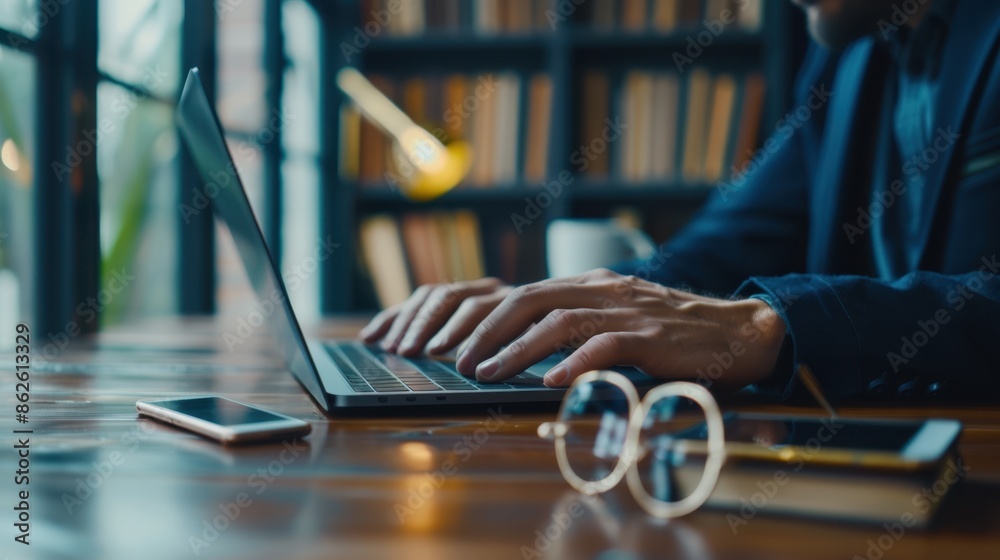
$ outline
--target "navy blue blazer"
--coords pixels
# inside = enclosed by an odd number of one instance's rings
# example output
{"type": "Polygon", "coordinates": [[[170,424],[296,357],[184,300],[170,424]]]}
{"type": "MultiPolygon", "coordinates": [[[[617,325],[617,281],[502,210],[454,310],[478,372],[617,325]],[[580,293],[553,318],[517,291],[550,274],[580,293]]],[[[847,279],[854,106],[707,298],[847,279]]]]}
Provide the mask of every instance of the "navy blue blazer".
{"type": "MultiPolygon", "coordinates": [[[[1000,104],[1000,2],[958,2],[942,58],[935,131],[950,139],[916,164],[924,168],[927,180],[923,208],[927,209],[920,224],[921,254],[919,268],[899,278],[876,278],[858,263],[857,253],[868,240],[867,203],[872,191],[872,174],[856,171],[869,168],[872,154],[864,142],[879,121],[882,76],[872,61],[875,38],[860,39],[838,54],[813,46],[795,85],[796,109],[780,122],[745,179],[720,186],[698,216],[648,262],[630,262],[615,268],[676,287],[741,297],[764,296],[786,321],[796,363],[809,363],[829,397],[939,393],[1000,394],[1000,104]],[[818,102],[824,91],[831,92],[828,101],[818,102]]],[[[781,370],[776,373],[776,392],[786,397],[799,391],[798,381],[781,370]]]]}

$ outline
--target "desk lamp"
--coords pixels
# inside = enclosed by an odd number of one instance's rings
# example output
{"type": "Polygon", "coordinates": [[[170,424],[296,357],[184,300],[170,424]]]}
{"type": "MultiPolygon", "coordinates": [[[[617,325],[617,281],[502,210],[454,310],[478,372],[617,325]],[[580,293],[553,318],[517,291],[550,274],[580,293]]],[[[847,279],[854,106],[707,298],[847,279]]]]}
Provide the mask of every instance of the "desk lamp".
{"type": "Polygon", "coordinates": [[[336,80],[339,88],[360,110],[363,116],[379,128],[393,140],[393,153],[400,171],[402,192],[407,197],[416,201],[429,201],[446,193],[456,186],[469,172],[472,161],[472,151],[468,143],[461,141],[450,142],[446,145],[428,131],[417,124],[357,70],[351,67],[346,67],[338,72],[336,80]]]}

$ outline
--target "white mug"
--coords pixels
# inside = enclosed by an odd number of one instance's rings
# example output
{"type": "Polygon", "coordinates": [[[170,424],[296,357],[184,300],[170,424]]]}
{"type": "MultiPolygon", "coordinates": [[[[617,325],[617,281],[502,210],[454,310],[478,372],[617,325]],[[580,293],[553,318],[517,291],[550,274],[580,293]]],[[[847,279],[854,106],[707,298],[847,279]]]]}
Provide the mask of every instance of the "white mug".
{"type": "Polygon", "coordinates": [[[559,219],[550,223],[547,230],[547,260],[549,276],[555,278],[575,275],[597,268],[610,266],[629,260],[648,257],[655,252],[655,245],[647,235],[640,230],[625,227],[611,219],[559,219]]]}

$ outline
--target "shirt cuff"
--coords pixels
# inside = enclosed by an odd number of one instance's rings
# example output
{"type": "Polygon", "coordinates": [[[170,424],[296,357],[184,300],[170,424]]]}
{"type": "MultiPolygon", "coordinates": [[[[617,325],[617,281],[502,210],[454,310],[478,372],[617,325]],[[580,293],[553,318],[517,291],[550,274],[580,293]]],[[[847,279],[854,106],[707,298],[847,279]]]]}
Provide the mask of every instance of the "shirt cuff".
{"type": "MultiPolygon", "coordinates": [[[[767,302],[785,322],[787,335],[790,339],[791,365],[782,371],[776,371],[775,381],[780,398],[785,399],[800,393],[799,384],[793,370],[797,364],[806,363],[812,368],[825,394],[832,398],[846,397],[862,393],[864,389],[861,377],[861,343],[854,325],[843,302],[833,287],[820,276],[807,274],[794,274],[780,277],[755,277],[746,281],[734,294],[738,297],[757,297],[767,302]]],[[[771,384],[764,384],[761,388],[768,388],[771,384]]]]}

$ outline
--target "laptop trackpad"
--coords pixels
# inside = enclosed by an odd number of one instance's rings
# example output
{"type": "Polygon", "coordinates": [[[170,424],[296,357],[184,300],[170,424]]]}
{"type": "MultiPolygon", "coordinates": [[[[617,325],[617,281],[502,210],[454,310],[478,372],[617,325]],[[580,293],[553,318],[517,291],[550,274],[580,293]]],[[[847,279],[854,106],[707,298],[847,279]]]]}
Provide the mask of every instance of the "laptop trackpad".
{"type": "MultiPolygon", "coordinates": [[[[525,372],[505,381],[508,385],[543,386],[544,374],[560,363],[568,355],[563,353],[557,353],[528,368],[525,372]]],[[[622,374],[638,387],[649,387],[661,382],[645,374],[641,371],[631,366],[617,366],[611,369],[622,374]]]]}
{"type": "Polygon", "coordinates": [[[545,373],[558,364],[564,358],[558,354],[553,354],[542,361],[530,367],[520,374],[507,380],[506,383],[510,385],[516,385],[536,387],[544,386],[543,381],[545,373]]]}

